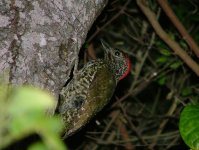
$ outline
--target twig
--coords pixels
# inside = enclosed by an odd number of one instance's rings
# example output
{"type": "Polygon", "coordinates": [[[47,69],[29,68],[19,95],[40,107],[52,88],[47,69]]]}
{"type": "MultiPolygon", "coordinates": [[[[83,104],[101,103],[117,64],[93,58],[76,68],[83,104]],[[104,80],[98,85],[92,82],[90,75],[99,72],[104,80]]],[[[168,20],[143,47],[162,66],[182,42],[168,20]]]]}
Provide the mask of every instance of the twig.
{"type": "MultiPolygon", "coordinates": [[[[93,140],[99,144],[106,145],[110,145],[112,144],[117,145],[115,144],[120,145],[124,143],[129,142],[135,143],[139,141],[140,139],[139,140],[137,136],[134,136],[129,139],[130,140],[124,141],[118,140],[110,141],[93,138],[92,136],[88,136],[88,134],[86,137],[93,140]]],[[[171,139],[175,138],[179,136],[179,131],[177,130],[175,131],[164,133],[158,136],[160,137],[157,137],[161,140],[162,140],[166,139],[164,138],[171,139]]],[[[146,135],[142,137],[144,138],[142,139],[149,141],[157,135],[153,135],[147,136],[146,135]]],[[[169,143],[165,144],[161,144],[164,145],[168,145],[169,143]]],[[[138,146],[138,144],[135,145],[138,146]]],[[[142,146],[144,145],[139,145],[142,146]]]]}
{"type": "Polygon", "coordinates": [[[132,130],[134,131],[138,138],[141,142],[143,144],[145,145],[143,146],[147,146],[148,144],[144,138],[143,137],[140,131],[139,130],[129,118],[126,112],[126,110],[122,109],[124,116],[128,122],[132,130]]]}
{"type": "MultiPolygon", "coordinates": [[[[156,136],[153,140],[153,141],[150,146],[150,149],[154,149],[154,147],[156,144],[159,136],[162,132],[166,124],[168,123],[169,119],[164,119],[166,120],[163,120],[160,124],[156,134],[156,136]]],[[[177,107],[177,100],[174,100],[166,115],[170,116],[171,115],[173,114],[177,107]]]]}
{"type": "MultiPolygon", "coordinates": [[[[121,135],[125,142],[126,141],[130,138],[129,137],[128,132],[126,128],[122,122],[120,121],[116,121],[116,123],[120,130],[121,135]]],[[[134,148],[134,146],[130,143],[132,142],[127,142],[129,143],[125,143],[124,146],[126,150],[133,150],[134,148]]]]}
{"type": "Polygon", "coordinates": [[[123,13],[127,6],[131,1],[132,0],[127,0],[125,4],[123,6],[118,13],[117,13],[108,21],[101,27],[99,28],[98,26],[96,32],[95,33],[91,35],[92,36],[88,38],[90,39],[87,40],[88,43],[101,31],[112,22],[117,18],[123,13]]]}
{"type": "MultiPolygon", "coordinates": [[[[128,133],[128,132],[125,126],[121,120],[120,121],[118,117],[115,122],[116,126],[119,128],[121,136],[124,141],[128,141],[130,139],[128,133]]],[[[124,144],[125,149],[128,150],[133,150],[134,148],[134,146],[130,143],[132,142],[128,142],[124,144]]],[[[111,116],[112,117],[114,118],[115,114],[117,114],[117,111],[116,111],[112,113],[111,116]]]]}
{"type": "Polygon", "coordinates": [[[93,59],[95,59],[93,60],[97,59],[96,55],[93,44],[91,44],[93,43],[89,44],[88,49],[87,51],[89,56],[93,59]]]}
{"type": "Polygon", "coordinates": [[[84,57],[83,61],[84,59],[84,64],[86,64],[87,63],[89,58],[93,59],[91,60],[96,60],[97,59],[93,44],[91,42],[88,47],[86,52],[84,53],[84,57]]]}
{"type": "Polygon", "coordinates": [[[140,8],[148,19],[151,24],[159,37],[177,54],[189,67],[194,72],[199,76],[199,65],[190,57],[189,56],[179,45],[179,44],[172,40],[168,35],[162,28],[158,22],[156,18],[156,15],[151,11],[147,5],[145,0],[137,0],[137,3],[140,8]]]}
{"type": "Polygon", "coordinates": [[[199,48],[198,46],[193,39],[189,34],[185,28],[174,13],[170,6],[169,5],[168,1],[166,0],[158,0],[159,5],[160,5],[166,14],[177,29],[180,33],[183,38],[188,44],[193,51],[196,55],[198,58],[199,56],[199,48]]]}
{"type": "Polygon", "coordinates": [[[172,148],[170,147],[173,147],[177,142],[178,140],[179,142],[180,136],[181,135],[179,135],[175,137],[173,141],[172,139],[172,142],[168,145],[166,146],[165,150],[168,150],[172,148]]]}
{"type": "MultiPolygon", "coordinates": [[[[102,134],[98,140],[103,140],[103,139],[110,128],[111,126],[118,116],[120,112],[116,112],[118,113],[114,115],[116,116],[112,117],[112,118],[108,125],[106,127],[102,134]]],[[[98,148],[98,145],[97,145],[92,149],[95,150],[98,148]]]]}

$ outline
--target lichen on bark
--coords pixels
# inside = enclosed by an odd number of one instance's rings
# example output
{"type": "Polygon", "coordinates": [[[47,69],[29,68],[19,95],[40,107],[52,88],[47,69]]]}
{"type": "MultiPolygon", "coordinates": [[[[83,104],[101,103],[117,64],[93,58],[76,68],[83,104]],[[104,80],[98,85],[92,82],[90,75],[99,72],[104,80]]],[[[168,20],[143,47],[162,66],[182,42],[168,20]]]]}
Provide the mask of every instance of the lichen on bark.
{"type": "MultiPolygon", "coordinates": [[[[10,0],[12,1],[2,0],[0,4],[0,76],[2,76],[6,82],[15,85],[30,84],[42,88],[47,89],[57,97],[63,86],[69,77],[70,72],[74,64],[75,59],[79,59],[77,55],[82,44],[85,40],[87,33],[95,19],[99,15],[105,4],[105,0],[50,0],[34,0],[30,1],[24,0],[10,0]],[[60,48],[62,44],[65,48],[60,48]]],[[[49,113],[53,114],[54,110],[50,110],[49,113]]]]}

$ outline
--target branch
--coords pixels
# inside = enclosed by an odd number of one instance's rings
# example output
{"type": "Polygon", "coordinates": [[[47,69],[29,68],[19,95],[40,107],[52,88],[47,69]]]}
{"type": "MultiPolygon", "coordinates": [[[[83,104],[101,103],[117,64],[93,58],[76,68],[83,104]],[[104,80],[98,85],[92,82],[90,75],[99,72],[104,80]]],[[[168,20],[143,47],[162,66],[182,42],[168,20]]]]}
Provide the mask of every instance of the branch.
{"type": "Polygon", "coordinates": [[[145,0],[137,0],[137,3],[140,8],[145,15],[148,19],[158,36],[176,53],[192,70],[194,72],[199,76],[199,65],[181,48],[178,43],[172,40],[168,35],[162,28],[158,22],[156,18],[156,16],[150,9],[147,5],[145,0]]]}
{"type": "Polygon", "coordinates": [[[193,51],[196,55],[198,58],[199,56],[199,48],[198,46],[193,39],[189,34],[185,28],[174,13],[170,6],[169,5],[167,1],[168,0],[158,0],[159,5],[160,5],[166,14],[177,29],[180,33],[183,38],[188,44],[193,51]]]}
{"type": "Polygon", "coordinates": [[[127,0],[125,4],[123,6],[119,11],[118,13],[117,13],[108,21],[101,27],[97,27],[97,29],[93,35],[90,35],[92,36],[88,38],[90,39],[87,40],[88,43],[99,33],[107,26],[116,19],[123,13],[124,13],[124,11],[128,5],[131,1],[129,0],[127,0]]]}

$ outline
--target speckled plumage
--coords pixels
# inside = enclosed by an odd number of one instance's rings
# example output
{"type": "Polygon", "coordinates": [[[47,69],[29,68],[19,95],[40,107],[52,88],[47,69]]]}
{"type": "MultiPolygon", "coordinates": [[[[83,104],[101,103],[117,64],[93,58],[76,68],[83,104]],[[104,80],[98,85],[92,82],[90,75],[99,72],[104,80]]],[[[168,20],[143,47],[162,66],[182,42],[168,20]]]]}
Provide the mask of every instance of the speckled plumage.
{"type": "Polygon", "coordinates": [[[65,136],[69,135],[73,133],[84,125],[98,112],[108,103],[113,94],[117,84],[120,78],[129,71],[129,64],[128,59],[123,53],[118,50],[110,48],[108,45],[103,43],[103,47],[105,48],[105,58],[101,59],[93,60],[87,63],[82,69],[78,71],[74,78],[69,82],[67,86],[63,88],[60,94],[60,98],[61,102],[60,101],[59,111],[66,125],[66,132],[65,136]]]}

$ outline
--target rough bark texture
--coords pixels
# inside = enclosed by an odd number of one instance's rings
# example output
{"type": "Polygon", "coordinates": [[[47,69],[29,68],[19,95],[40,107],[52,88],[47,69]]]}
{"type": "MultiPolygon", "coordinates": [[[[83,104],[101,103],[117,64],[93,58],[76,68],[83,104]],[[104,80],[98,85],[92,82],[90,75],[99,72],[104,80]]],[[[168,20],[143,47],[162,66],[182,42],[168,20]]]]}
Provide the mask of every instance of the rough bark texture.
{"type": "MultiPolygon", "coordinates": [[[[105,5],[105,0],[1,0],[0,3],[0,74],[6,82],[16,85],[27,84],[32,84],[32,85],[47,89],[57,97],[63,86],[69,77],[70,71],[74,64],[75,59],[79,59],[77,55],[82,44],[85,40],[87,33],[93,22],[99,14],[105,5]]],[[[52,109],[50,113],[54,113],[52,109]]]]}

